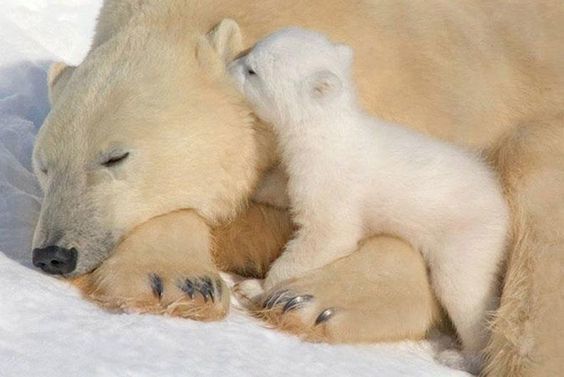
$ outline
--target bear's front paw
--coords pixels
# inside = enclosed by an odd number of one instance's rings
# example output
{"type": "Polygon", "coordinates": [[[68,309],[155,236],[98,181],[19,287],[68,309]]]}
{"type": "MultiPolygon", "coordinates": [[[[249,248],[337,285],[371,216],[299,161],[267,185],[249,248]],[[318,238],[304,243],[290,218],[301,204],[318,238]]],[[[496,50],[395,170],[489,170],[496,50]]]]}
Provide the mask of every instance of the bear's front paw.
{"type": "Polygon", "coordinates": [[[313,294],[299,292],[299,288],[283,285],[265,293],[262,280],[248,279],[234,285],[233,292],[236,299],[242,306],[253,314],[280,329],[298,333],[308,340],[323,340],[327,329],[324,325],[336,312],[336,307],[325,307],[326,303],[322,300],[316,300],[313,294]]]}
{"type": "MultiPolygon", "coordinates": [[[[340,322],[335,323],[331,321],[336,314],[345,314],[344,318],[347,319],[347,312],[333,303],[315,296],[313,291],[303,290],[298,286],[290,283],[278,286],[273,289],[258,296],[254,295],[246,307],[252,314],[280,330],[298,335],[305,340],[314,341],[333,341],[331,334],[334,326],[342,326],[340,322]]],[[[235,296],[241,293],[235,286],[235,296]]]]}
{"type": "Polygon", "coordinates": [[[139,266],[122,271],[104,265],[91,274],[79,284],[86,296],[105,308],[127,312],[163,314],[203,321],[212,321],[224,318],[228,314],[230,296],[228,287],[217,273],[208,271],[185,271],[175,266],[155,268],[139,266]]]}

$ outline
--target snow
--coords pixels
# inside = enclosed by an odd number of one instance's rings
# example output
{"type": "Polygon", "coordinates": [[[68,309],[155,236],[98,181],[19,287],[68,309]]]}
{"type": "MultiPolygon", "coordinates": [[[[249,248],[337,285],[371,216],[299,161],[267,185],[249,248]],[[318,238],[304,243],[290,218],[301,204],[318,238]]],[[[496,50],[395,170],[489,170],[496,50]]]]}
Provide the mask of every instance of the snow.
{"type": "Polygon", "coordinates": [[[338,346],[304,343],[295,338],[270,330],[235,310],[225,322],[209,323],[147,315],[111,314],[80,298],[76,290],[64,282],[44,275],[30,267],[30,244],[34,226],[40,208],[41,192],[31,171],[31,152],[35,135],[49,109],[46,85],[46,69],[51,62],[61,60],[77,65],[87,52],[101,0],[0,0],[0,298],[0,377],[53,376],[284,376],[467,376],[467,374],[444,367],[433,360],[436,344],[427,341],[363,346],[338,346]]]}

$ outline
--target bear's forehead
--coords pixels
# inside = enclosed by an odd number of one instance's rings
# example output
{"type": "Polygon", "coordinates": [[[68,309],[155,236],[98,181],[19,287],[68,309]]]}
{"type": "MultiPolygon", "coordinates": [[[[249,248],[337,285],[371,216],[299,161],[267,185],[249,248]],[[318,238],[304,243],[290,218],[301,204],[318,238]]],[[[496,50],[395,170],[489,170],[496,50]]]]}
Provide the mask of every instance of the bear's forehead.
{"type": "Polygon", "coordinates": [[[338,61],[334,53],[333,49],[312,49],[305,45],[298,49],[293,46],[276,46],[276,48],[268,48],[268,46],[257,50],[250,54],[247,60],[248,64],[260,69],[269,70],[276,74],[293,71],[306,73],[311,70],[322,69],[334,69],[338,61]]]}
{"type": "Polygon", "coordinates": [[[298,44],[305,43],[329,46],[333,43],[323,34],[313,31],[304,29],[296,28],[287,28],[273,33],[265,38],[258,44],[273,44],[278,43],[282,44],[289,43],[296,43],[298,44]]]}
{"type": "Polygon", "coordinates": [[[258,43],[255,49],[255,52],[260,55],[272,54],[281,57],[302,57],[304,58],[318,56],[320,53],[324,55],[332,55],[336,52],[334,46],[327,41],[308,38],[300,38],[280,36],[274,36],[274,37],[266,39],[258,43]]]}
{"type": "Polygon", "coordinates": [[[314,32],[293,29],[275,33],[259,42],[251,52],[247,58],[248,63],[264,69],[272,68],[277,74],[283,71],[288,72],[294,70],[309,69],[333,68],[338,61],[338,54],[334,45],[324,35],[314,32]]]}

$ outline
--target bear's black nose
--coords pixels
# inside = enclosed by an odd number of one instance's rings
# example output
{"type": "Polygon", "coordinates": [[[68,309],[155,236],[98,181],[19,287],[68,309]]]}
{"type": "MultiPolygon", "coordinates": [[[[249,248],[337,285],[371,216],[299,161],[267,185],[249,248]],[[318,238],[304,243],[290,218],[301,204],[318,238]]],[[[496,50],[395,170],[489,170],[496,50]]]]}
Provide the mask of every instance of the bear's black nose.
{"type": "Polygon", "coordinates": [[[41,269],[48,274],[63,274],[72,272],[76,268],[77,260],[77,251],[75,248],[67,249],[57,246],[48,246],[44,248],[37,248],[33,250],[33,255],[32,259],[33,265],[41,269]]]}

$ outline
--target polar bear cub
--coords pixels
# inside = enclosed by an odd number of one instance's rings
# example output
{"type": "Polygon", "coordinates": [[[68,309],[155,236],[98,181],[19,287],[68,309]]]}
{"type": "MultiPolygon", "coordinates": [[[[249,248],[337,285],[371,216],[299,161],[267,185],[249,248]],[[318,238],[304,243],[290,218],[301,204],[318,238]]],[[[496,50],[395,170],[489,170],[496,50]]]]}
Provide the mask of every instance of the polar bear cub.
{"type": "Polygon", "coordinates": [[[289,242],[280,258],[274,262],[265,281],[267,289],[281,281],[320,267],[353,252],[363,238],[378,233],[397,235],[421,251],[429,267],[433,286],[440,301],[450,316],[460,337],[464,352],[471,356],[478,356],[488,340],[487,313],[496,307],[496,274],[503,257],[508,227],[508,208],[495,175],[479,158],[456,147],[408,129],[372,118],[361,109],[357,100],[352,78],[353,53],[350,47],[333,43],[321,34],[292,27],[275,33],[258,43],[250,52],[232,63],[229,72],[259,118],[271,124],[279,142],[283,165],[288,175],[288,193],[294,220],[299,227],[295,238],[289,242]]]}

